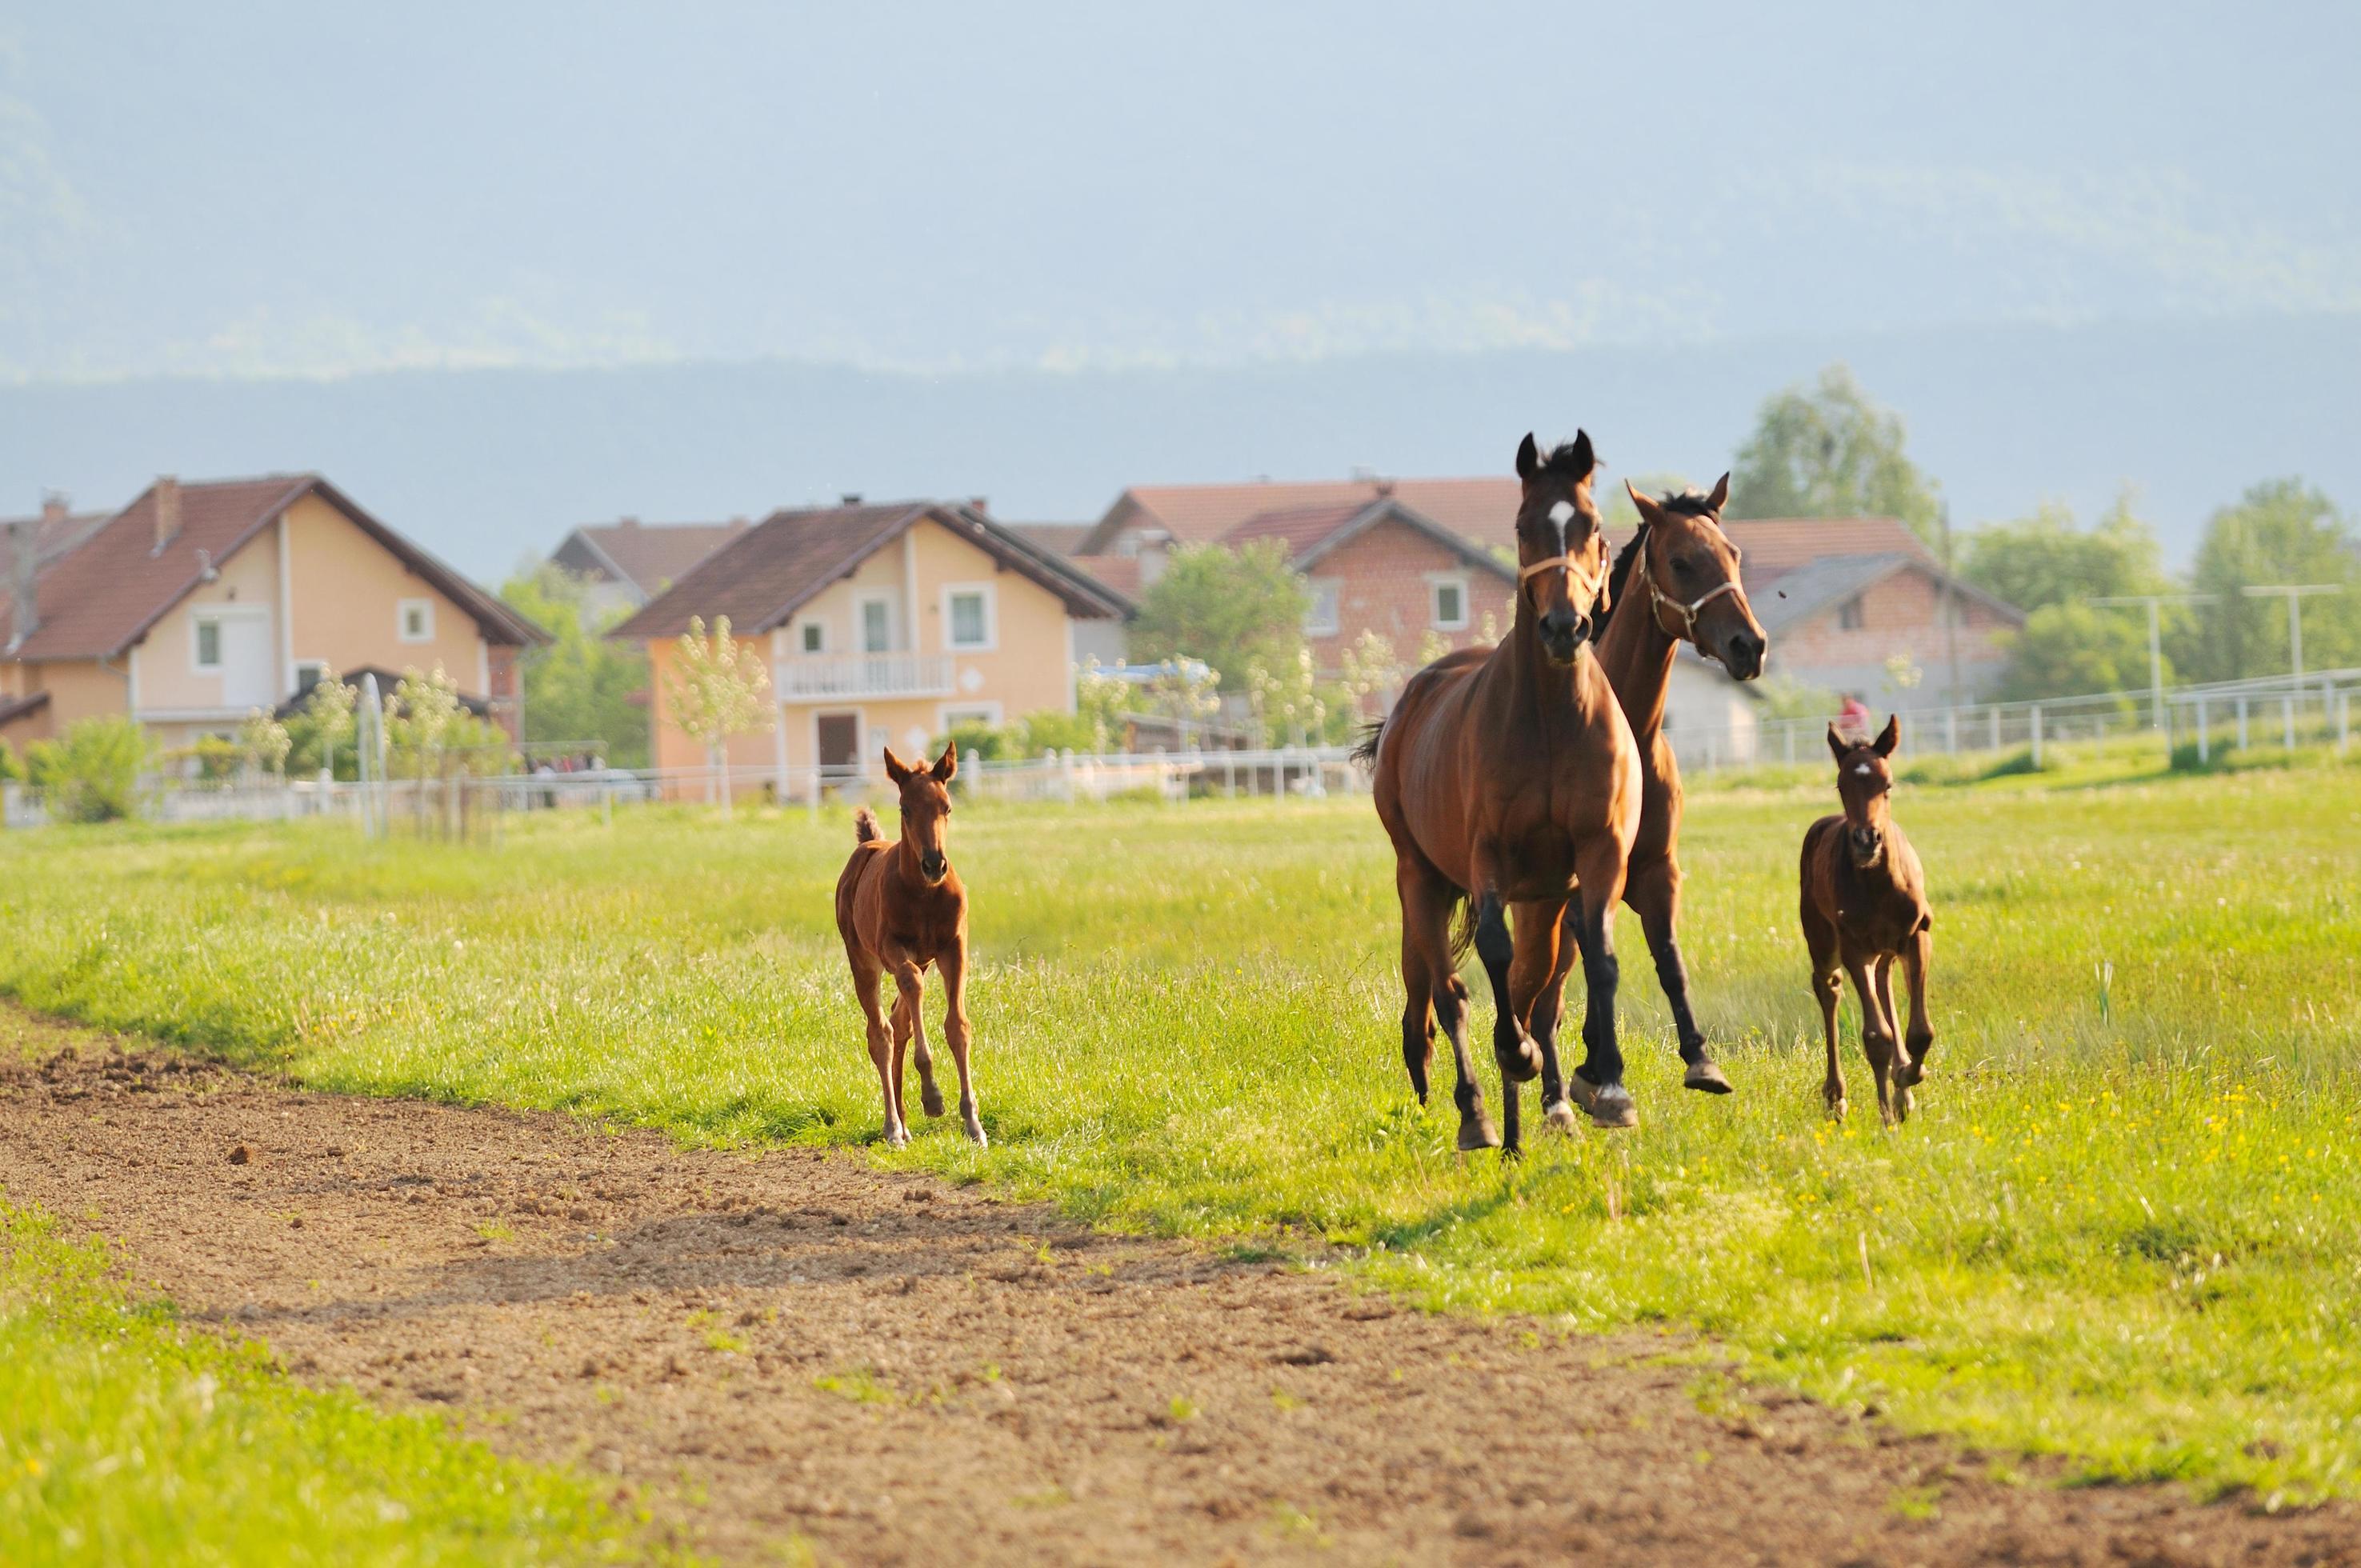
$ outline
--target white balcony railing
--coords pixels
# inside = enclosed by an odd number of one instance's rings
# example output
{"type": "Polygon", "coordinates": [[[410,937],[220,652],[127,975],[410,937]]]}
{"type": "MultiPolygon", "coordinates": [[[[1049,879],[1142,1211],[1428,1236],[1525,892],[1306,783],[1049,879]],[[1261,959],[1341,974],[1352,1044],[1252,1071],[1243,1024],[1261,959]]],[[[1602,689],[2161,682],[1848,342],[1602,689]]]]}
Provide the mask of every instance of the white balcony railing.
{"type": "Polygon", "coordinates": [[[774,684],[781,702],[812,702],[855,698],[946,696],[956,692],[954,661],[950,655],[891,652],[792,657],[775,662],[774,684]]]}

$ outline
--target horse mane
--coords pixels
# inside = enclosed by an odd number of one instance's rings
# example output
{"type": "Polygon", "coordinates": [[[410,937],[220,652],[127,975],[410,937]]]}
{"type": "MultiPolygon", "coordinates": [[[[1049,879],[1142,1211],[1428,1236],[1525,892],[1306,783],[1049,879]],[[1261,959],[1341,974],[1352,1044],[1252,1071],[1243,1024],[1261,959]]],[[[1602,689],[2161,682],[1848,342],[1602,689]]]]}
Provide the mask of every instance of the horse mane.
{"type": "Polygon", "coordinates": [[[1641,558],[1650,532],[1649,525],[1643,521],[1634,534],[1618,552],[1601,592],[1605,609],[1596,609],[1591,619],[1591,641],[1595,643],[1601,641],[1616,607],[1622,602],[1632,569],[1641,558]]]}
{"type": "Polygon", "coordinates": [[[1593,472],[1598,464],[1594,453],[1587,456],[1578,454],[1578,447],[1587,444],[1577,440],[1562,443],[1552,448],[1540,464],[1540,471],[1555,473],[1577,479],[1587,477],[1593,472]]]}
{"type": "Polygon", "coordinates": [[[1684,515],[1711,518],[1713,514],[1708,495],[1692,487],[1679,492],[1667,491],[1660,498],[1660,504],[1666,511],[1684,515]]]}

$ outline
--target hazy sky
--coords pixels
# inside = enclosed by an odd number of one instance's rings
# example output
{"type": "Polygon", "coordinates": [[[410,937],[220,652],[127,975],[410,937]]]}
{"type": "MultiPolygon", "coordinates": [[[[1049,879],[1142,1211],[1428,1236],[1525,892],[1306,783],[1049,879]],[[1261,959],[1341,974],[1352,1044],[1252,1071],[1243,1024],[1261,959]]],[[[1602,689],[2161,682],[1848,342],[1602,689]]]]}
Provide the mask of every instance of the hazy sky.
{"type": "Polygon", "coordinates": [[[0,0],[0,379],[345,373],[400,366],[555,366],[765,357],[913,368],[1220,364],[1381,351],[1660,343],[1992,322],[2361,312],[2361,5],[1612,5],[775,6],[763,5],[151,5],[0,0]]]}

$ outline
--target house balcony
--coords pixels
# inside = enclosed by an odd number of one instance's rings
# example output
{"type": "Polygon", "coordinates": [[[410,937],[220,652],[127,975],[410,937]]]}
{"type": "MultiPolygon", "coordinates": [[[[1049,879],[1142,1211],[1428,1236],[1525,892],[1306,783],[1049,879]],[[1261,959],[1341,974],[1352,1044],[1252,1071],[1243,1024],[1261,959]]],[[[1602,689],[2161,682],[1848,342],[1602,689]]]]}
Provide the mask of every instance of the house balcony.
{"type": "Polygon", "coordinates": [[[778,700],[784,704],[949,696],[956,694],[956,670],[950,655],[903,652],[794,656],[774,662],[774,683],[778,700]]]}

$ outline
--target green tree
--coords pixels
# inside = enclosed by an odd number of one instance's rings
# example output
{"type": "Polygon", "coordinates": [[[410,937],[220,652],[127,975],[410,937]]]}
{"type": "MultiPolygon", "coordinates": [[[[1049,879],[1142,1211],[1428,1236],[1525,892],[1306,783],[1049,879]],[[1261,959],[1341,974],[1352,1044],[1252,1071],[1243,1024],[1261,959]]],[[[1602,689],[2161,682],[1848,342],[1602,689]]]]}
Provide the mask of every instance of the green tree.
{"type": "Polygon", "coordinates": [[[686,735],[706,745],[710,765],[718,770],[720,806],[725,817],[731,809],[730,780],[726,762],[726,742],[735,735],[768,729],[774,720],[768,696],[771,680],[761,657],[751,648],[741,646],[732,636],[730,619],[718,617],[708,640],[702,618],[692,617],[688,630],[678,641],[678,665],[667,683],[672,720],[686,735]]]}
{"type": "Polygon", "coordinates": [[[23,782],[26,776],[24,765],[8,741],[0,738],[0,784],[23,782]]]}
{"type": "Polygon", "coordinates": [[[1959,555],[1959,570],[1963,579],[2028,613],[2049,605],[2092,598],[2166,592],[2169,587],[2153,529],[2135,513],[2135,494],[2127,488],[2091,530],[2080,529],[2070,507],[2045,501],[2029,516],[1985,525],[1965,534],[1959,555]]]}
{"type": "Polygon", "coordinates": [[[1195,659],[1208,663],[1229,690],[1246,690],[1247,668],[1258,662],[1267,671],[1293,665],[1303,645],[1302,622],[1312,602],[1304,579],[1288,566],[1284,546],[1268,539],[1235,551],[1219,545],[1190,546],[1174,552],[1160,577],[1146,590],[1129,636],[1134,657],[1148,662],[1195,659]]]}
{"type": "MultiPolygon", "coordinates": [[[[2023,628],[2008,636],[2008,662],[1998,694],[2001,700],[2016,701],[2145,689],[2150,675],[2145,619],[2135,614],[2073,602],[2046,604],[2032,611],[2023,628]]],[[[2173,677],[2169,663],[2164,676],[2169,684],[2173,677]]]]}
{"type": "Polygon", "coordinates": [[[337,778],[357,779],[357,756],[354,745],[357,730],[356,713],[359,694],[332,669],[324,670],[303,704],[291,718],[287,727],[291,743],[288,766],[294,772],[309,775],[328,768],[337,778]]]}
{"type": "Polygon", "coordinates": [[[595,618],[586,606],[587,579],[548,562],[512,576],[501,588],[502,600],[553,634],[550,646],[526,652],[522,663],[524,739],[529,741],[592,743],[613,766],[642,767],[648,763],[649,736],[647,715],[639,700],[649,685],[649,664],[643,646],[610,641],[604,635],[631,612],[620,607],[595,618]]]}
{"type": "Polygon", "coordinates": [[[2193,591],[2215,596],[2216,602],[2201,605],[2171,643],[2175,663],[2190,679],[2213,681],[2285,674],[2291,666],[2284,601],[2247,597],[2246,587],[2279,585],[2342,585],[2341,594],[2306,598],[2301,607],[2304,663],[2312,670],[2361,665],[2361,542],[2328,496],[2290,477],[2254,485],[2234,505],[2217,510],[2208,521],[2191,575],[2193,591]]]}
{"type": "Polygon", "coordinates": [[[89,823],[132,818],[138,813],[138,782],[152,762],[153,745],[145,729],[126,717],[84,718],[72,724],[60,739],[37,743],[28,749],[28,770],[33,784],[44,792],[47,806],[54,820],[89,823]]]}
{"type": "Polygon", "coordinates": [[[1905,428],[1900,416],[1871,400],[1846,367],[1838,363],[1824,369],[1816,388],[1793,387],[1770,397],[1761,408],[1755,432],[1740,450],[1733,468],[1731,499],[1725,514],[1732,518],[1894,516],[1932,543],[1938,530],[1939,510],[1936,485],[1905,455],[1905,428]]]}
{"type": "Polygon", "coordinates": [[[244,765],[254,772],[283,777],[285,765],[293,744],[290,730],[269,711],[258,707],[250,709],[238,732],[236,742],[244,765]]]}

